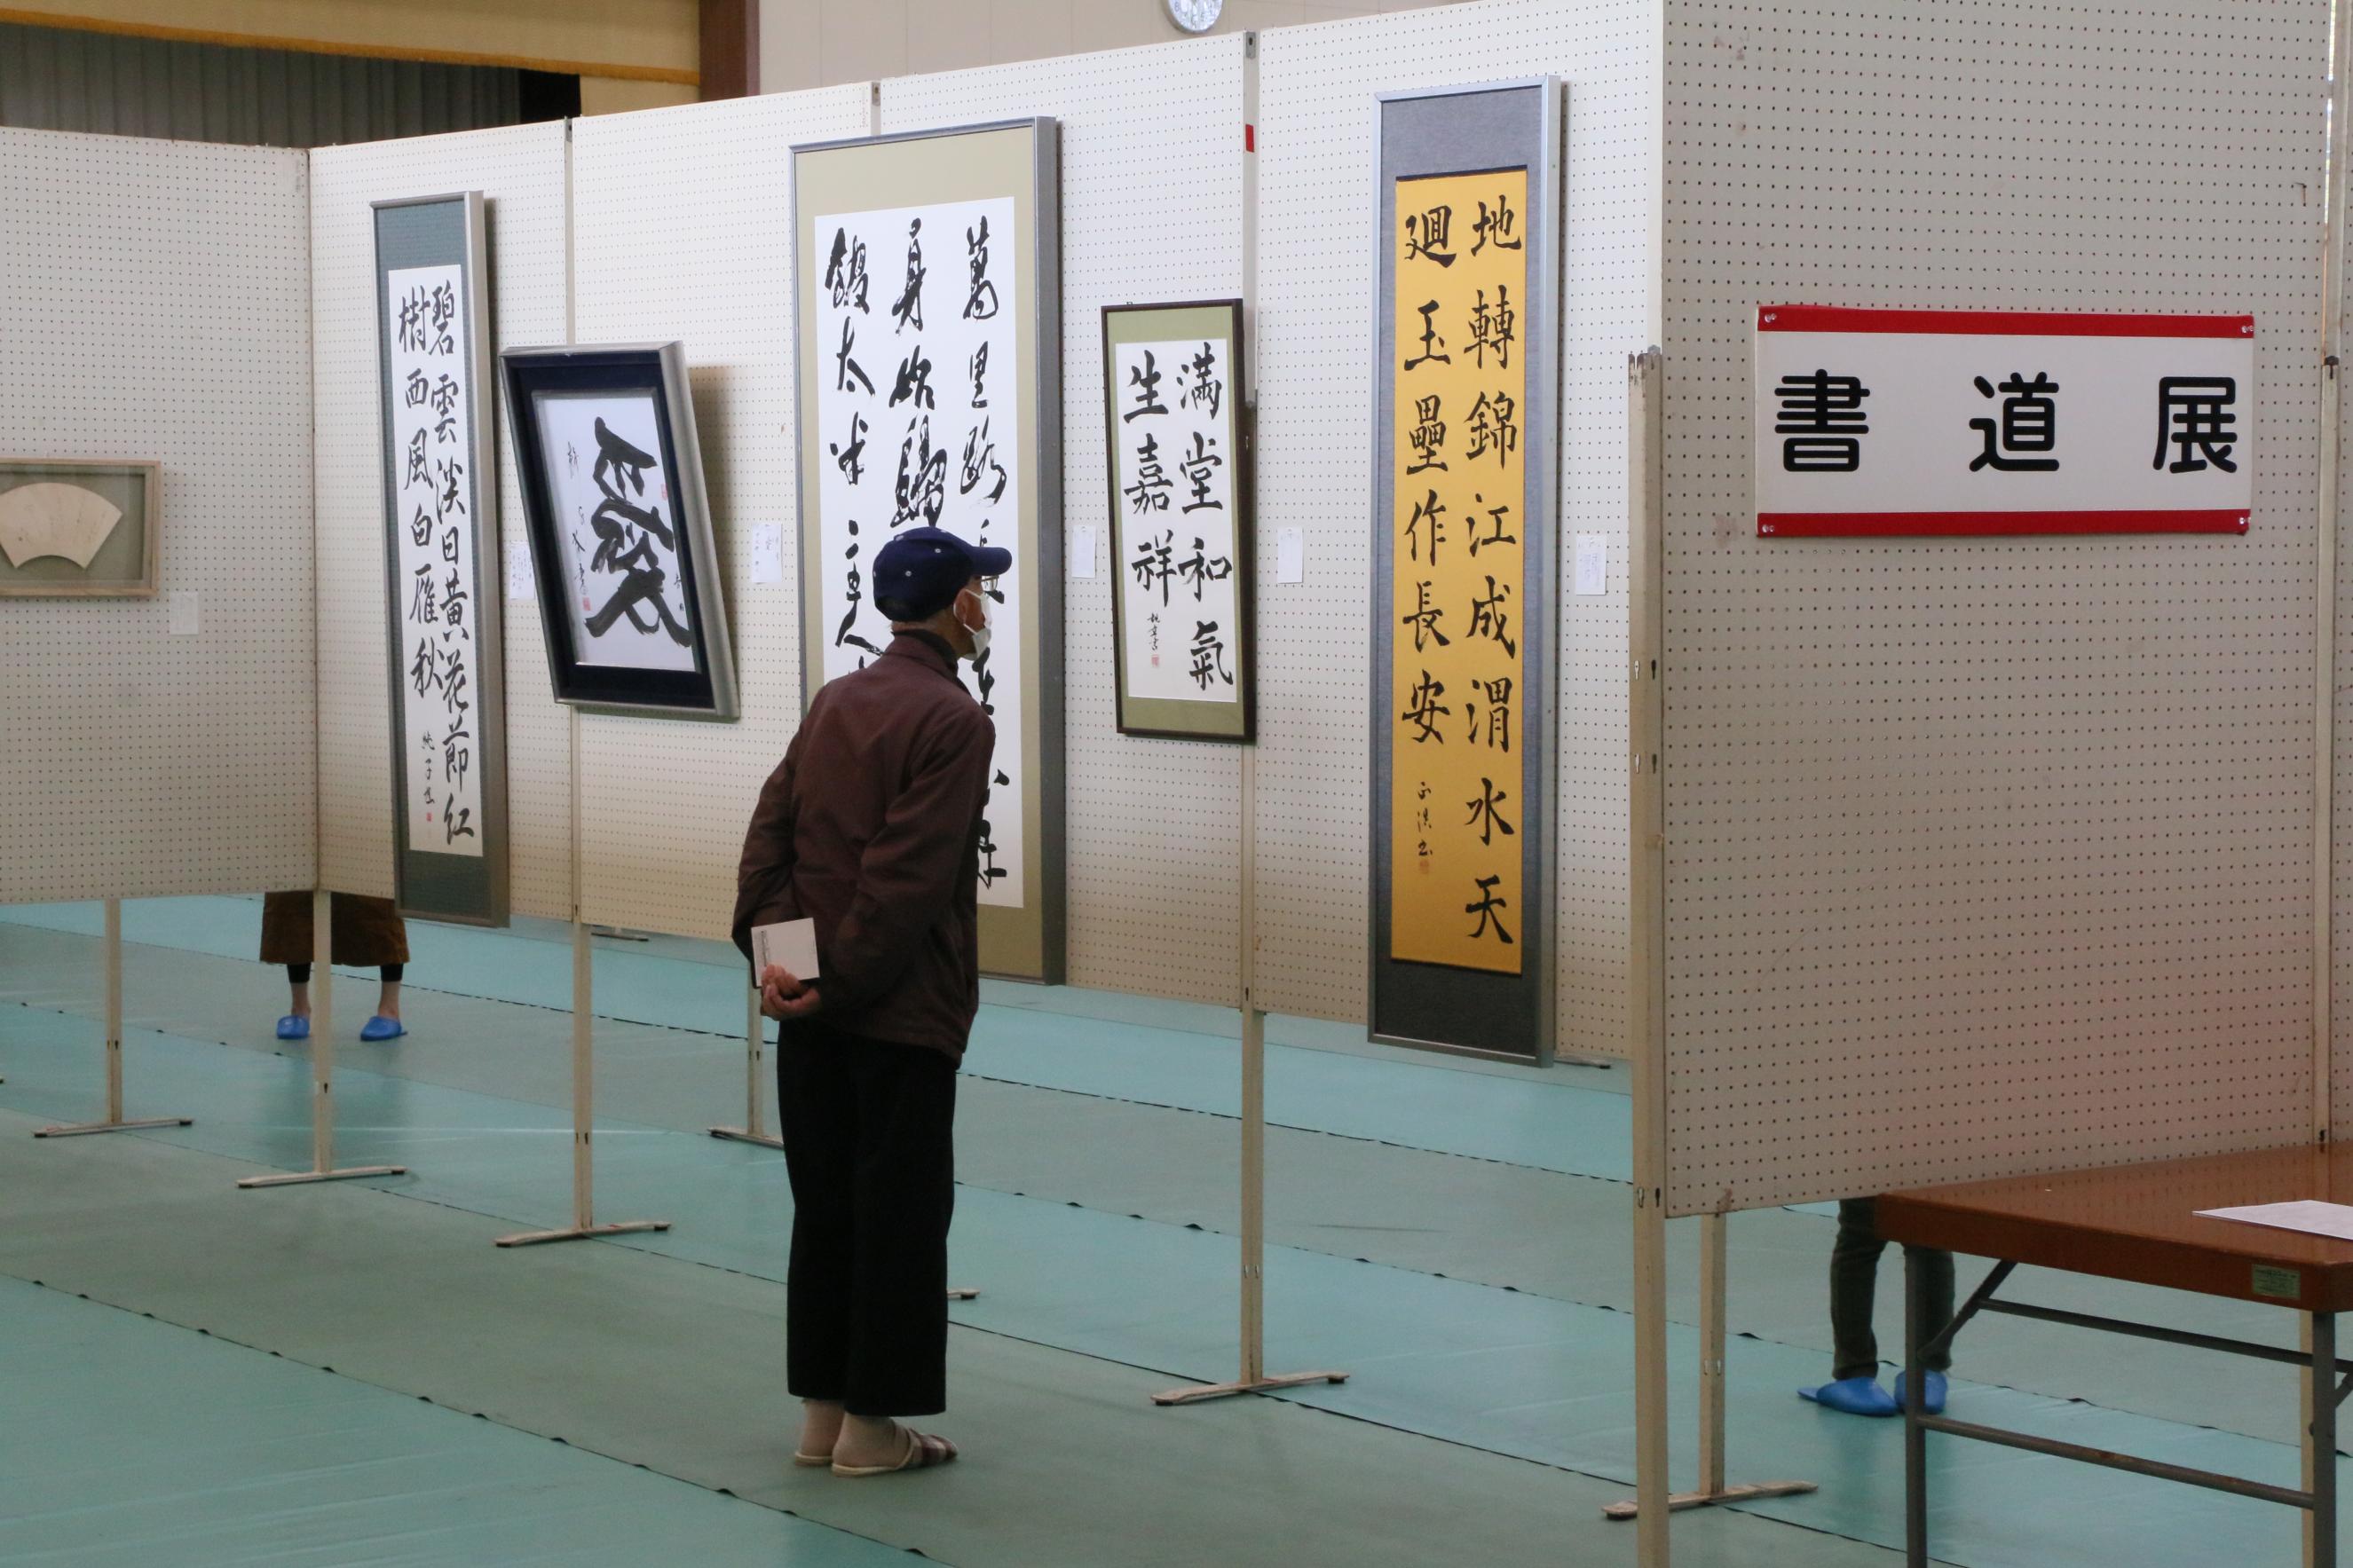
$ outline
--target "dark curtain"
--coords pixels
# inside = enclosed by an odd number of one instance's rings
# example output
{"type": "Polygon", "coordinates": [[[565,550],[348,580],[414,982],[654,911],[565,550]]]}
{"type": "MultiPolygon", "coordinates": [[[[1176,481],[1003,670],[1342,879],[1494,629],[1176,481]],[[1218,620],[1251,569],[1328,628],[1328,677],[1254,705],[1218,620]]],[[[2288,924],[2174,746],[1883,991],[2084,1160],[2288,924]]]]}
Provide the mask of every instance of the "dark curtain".
{"type": "Polygon", "coordinates": [[[300,148],[452,132],[563,117],[578,112],[578,78],[504,68],[448,65],[173,41],[0,23],[0,124],[18,127],[300,148]]]}

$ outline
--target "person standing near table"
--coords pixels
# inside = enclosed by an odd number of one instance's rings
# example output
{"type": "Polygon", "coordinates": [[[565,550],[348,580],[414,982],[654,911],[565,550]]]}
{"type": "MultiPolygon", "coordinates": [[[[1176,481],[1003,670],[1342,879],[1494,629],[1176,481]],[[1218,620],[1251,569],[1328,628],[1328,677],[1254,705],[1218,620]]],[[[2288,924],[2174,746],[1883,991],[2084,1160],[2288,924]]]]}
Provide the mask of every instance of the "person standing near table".
{"type": "MultiPolygon", "coordinates": [[[[391,900],[335,892],[331,895],[331,960],[337,964],[378,967],[382,987],[376,1009],[359,1033],[363,1042],[379,1043],[399,1038],[406,1033],[400,1014],[400,989],[409,954],[404,922],[391,900]]],[[[290,1011],[279,1020],[275,1035],[283,1041],[307,1040],[311,1030],[310,984],[314,956],[313,895],[307,891],[272,892],[265,896],[260,950],[261,962],[288,968],[290,991],[290,1011]]]]}
{"type": "MultiPolygon", "coordinates": [[[[1801,1397],[1843,1414],[1877,1417],[1901,1414],[1908,1373],[1899,1373],[1893,1395],[1878,1384],[1879,1360],[1874,1321],[1877,1268],[1886,1245],[1877,1230],[1875,1198],[1841,1199],[1830,1270],[1831,1313],[1833,1342],[1833,1382],[1799,1391],[1801,1397]]],[[[1926,1272],[1929,1335],[1940,1335],[1954,1315],[1955,1264],[1950,1251],[1922,1249],[1919,1265],[1926,1272]]],[[[1948,1342],[1926,1360],[1924,1411],[1938,1415],[1946,1410],[1951,1346],[1948,1342]]]]}
{"type": "Polygon", "coordinates": [[[820,689],[782,762],[765,784],[744,841],[732,932],[749,960],[755,926],[804,918],[814,922],[819,974],[804,979],[773,964],[758,975],[764,1013],[781,1021],[777,1065],[780,1119],[795,1206],[787,1294],[788,1387],[805,1407],[795,1462],[857,1478],[927,1468],[956,1458],[955,1445],[896,1420],[944,1410],[948,1230],[954,1204],[953,1130],[956,1074],[978,1003],[976,895],[981,813],[987,795],[995,737],[992,721],[956,678],[957,660],[979,658],[988,647],[990,581],[1011,569],[1011,555],[932,527],[895,534],[872,560],[871,593],[895,634],[880,657],[820,689]]]}

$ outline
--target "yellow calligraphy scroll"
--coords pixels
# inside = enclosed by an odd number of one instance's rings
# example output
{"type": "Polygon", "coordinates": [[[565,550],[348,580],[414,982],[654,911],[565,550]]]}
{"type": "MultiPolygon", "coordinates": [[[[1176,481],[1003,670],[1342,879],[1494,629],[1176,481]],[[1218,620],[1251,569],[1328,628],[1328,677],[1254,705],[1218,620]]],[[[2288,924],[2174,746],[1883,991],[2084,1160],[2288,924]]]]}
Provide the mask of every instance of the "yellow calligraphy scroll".
{"type": "Polygon", "coordinates": [[[1521,333],[1528,273],[1525,217],[1526,170],[1398,180],[1391,244],[1395,280],[1391,565],[1391,699],[1386,724],[1391,764],[1390,959],[1519,975],[1525,910],[1520,714],[1525,669],[1525,541],[1527,363],[1521,333]]]}

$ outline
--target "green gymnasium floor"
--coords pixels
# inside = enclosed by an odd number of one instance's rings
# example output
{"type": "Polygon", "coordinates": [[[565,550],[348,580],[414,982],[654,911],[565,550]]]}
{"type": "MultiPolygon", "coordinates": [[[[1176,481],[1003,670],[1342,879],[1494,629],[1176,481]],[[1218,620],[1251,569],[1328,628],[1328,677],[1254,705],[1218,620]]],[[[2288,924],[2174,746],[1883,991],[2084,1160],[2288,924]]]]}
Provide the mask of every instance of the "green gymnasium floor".
{"type": "MultiPolygon", "coordinates": [[[[283,977],[255,963],[259,900],[205,899],[126,905],[128,1113],[193,1115],[190,1129],[37,1143],[33,1127],[96,1114],[101,1077],[96,905],[0,910],[0,1563],[867,1563],[912,1551],[953,1565],[1630,1563],[1633,1533],[1598,1516],[1632,1476],[1627,1108],[1622,1073],[1512,1068],[1384,1050],[1334,1025],[1276,1019],[1270,1064],[1269,1344],[1277,1367],[1345,1366],[1349,1384],[1176,1411],[1149,1405],[1155,1389],[1229,1375],[1233,1363],[1236,1054],[1230,1013],[1104,994],[990,986],[961,1093],[956,1278],[985,1293],[955,1311],[948,1418],[967,1460],[937,1475],[858,1484],[791,1469],[780,1342],[788,1196],[778,1155],[704,1134],[742,1114],[741,976],[729,952],[689,942],[597,942],[599,1216],[671,1218],[670,1233],[509,1253],[490,1239],[567,1216],[569,955],[561,929],[530,921],[502,934],[413,925],[406,1040],[381,1048],[338,1041],[339,1158],[413,1168],[385,1181],[242,1193],[237,1176],[309,1163],[308,1064],[270,1039],[283,977]]],[[[1677,1519],[1679,1565],[1891,1565],[1901,1540],[1900,1432],[1804,1406],[1792,1390],[1828,1375],[1822,1278],[1832,1226],[1820,1211],[1777,1210],[1732,1221],[1732,1456],[1736,1479],[1809,1478],[1819,1495],[1677,1519]]],[[[2173,1460],[2292,1482],[2295,1384],[2286,1370],[1998,1319],[1963,1342],[1955,1413],[2173,1460]]],[[[2283,1509],[1948,1441],[1935,1446],[1937,1556],[1973,1568],[2294,1563],[2297,1521],[2283,1509]]],[[[2045,1302],[2287,1343],[2292,1321],[2265,1310],[2041,1275],[2017,1291],[2045,1302]]],[[[373,979],[338,981],[339,1035],[364,1017],[373,979]]],[[[1894,1262],[1882,1297],[1884,1343],[1895,1343],[1894,1262]]],[[[1680,1268],[1675,1314],[1690,1322],[1694,1268],[1680,1268]]]]}

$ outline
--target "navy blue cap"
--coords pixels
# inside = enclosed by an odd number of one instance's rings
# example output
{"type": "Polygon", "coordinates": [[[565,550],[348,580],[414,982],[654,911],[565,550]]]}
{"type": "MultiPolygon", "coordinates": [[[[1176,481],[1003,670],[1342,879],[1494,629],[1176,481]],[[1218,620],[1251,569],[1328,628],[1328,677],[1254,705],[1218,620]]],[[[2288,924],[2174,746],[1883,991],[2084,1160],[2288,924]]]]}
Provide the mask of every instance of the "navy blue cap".
{"type": "Polygon", "coordinates": [[[935,526],[906,530],[892,536],[873,560],[872,595],[876,606],[896,622],[923,621],[953,604],[958,593],[976,577],[998,577],[1012,569],[1012,554],[1003,548],[974,545],[935,526]]]}

